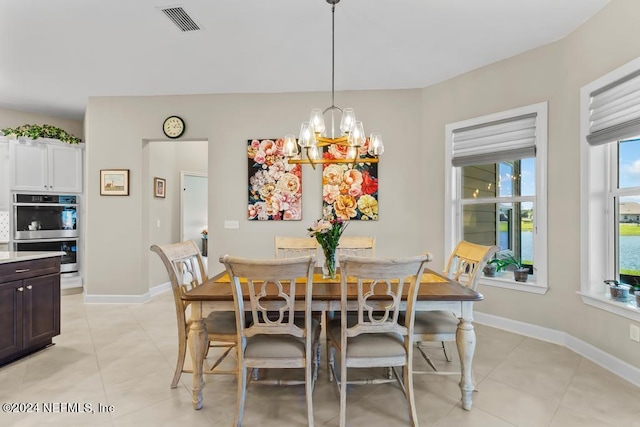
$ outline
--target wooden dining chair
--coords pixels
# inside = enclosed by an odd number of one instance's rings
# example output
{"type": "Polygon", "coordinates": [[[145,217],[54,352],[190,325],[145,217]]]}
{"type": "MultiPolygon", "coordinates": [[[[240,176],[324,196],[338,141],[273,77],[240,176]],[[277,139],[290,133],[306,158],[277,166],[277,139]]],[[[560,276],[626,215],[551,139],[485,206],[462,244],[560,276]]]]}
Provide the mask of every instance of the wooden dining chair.
{"type": "Polygon", "coordinates": [[[320,323],[312,318],[311,311],[314,256],[280,259],[256,260],[224,255],[219,261],[224,264],[231,281],[236,310],[237,339],[239,344],[238,358],[239,370],[237,376],[237,410],[235,423],[238,427],[242,424],[247,384],[248,370],[261,368],[305,368],[305,381],[285,380],[260,380],[261,383],[274,384],[305,384],[308,422],[309,426],[314,425],[312,395],[318,368],[317,358],[320,330],[320,323]],[[295,316],[296,299],[304,301],[304,317],[295,316]],[[245,295],[248,294],[249,311],[252,323],[249,327],[245,320],[245,295]],[[300,277],[307,281],[296,282],[300,277]]]}
{"type": "MultiPolygon", "coordinates": [[[[425,346],[426,342],[440,342],[446,361],[451,362],[444,342],[456,341],[456,334],[459,318],[451,311],[424,311],[416,313],[415,317],[414,340],[420,353],[434,372],[413,371],[417,373],[432,373],[436,372],[442,374],[436,367],[432,359],[428,356],[425,346]]],[[[455,280],[475,291],[484,266],[500,248],[496,246],[484,246],[462,240],[456,246],[448,260],[444,274],[449,278],[455,280]]],[[[447,372],[447,374],[459,374],[459,372],[447,372]]]]}
{"type": "Polygon", "coordinates": [[[339,243],[337,249],[337,256],[346,255],[368,257],[375,257],[375,237],[363,236],[340,236],[339,243]]]}
{"type": "Polygon", "coordinates": [[[297,237],[275,236],[275,257],[279,259],[312,255],[317,256],[318,243],[316,239],[311,237],[297,237]]]}
{"type": "Polygon", "coordinates": [[[395,378],[400,385],[407,399],[409,410],[409,418],[411,425],[418,425],[413,386],[412,362],[413,358],[413,321],[418,287],[428,258],[427,254],[415,257],[395,259],[378,259],[363,257],[340,256],[341,272],[341,318],[329,321],[327,332],[332,353],[339,352],[340,374],[338,376],[334,361],[331,365],[330,372],[339,388],[340,400],[340,427],[346,426],[346,402],[347,384],[375,384],[394,380],[388,378],[372,379],[360,381],[348,381],[348,368],[392,367],[395,378]],[[349,292],[357,292],[357,311],[347,316],[347,296],[349,292]],[[407,324],[399,324],[399,316],[404,286],[407,286],[406,312],[407,324]],[[403,381],[396,370],[399,365],[403,367],[403,381]],[[347,277],[356,279],[356,285],[348,284],[347,277]]]}
{"type": "MultiPolygon", "coordinates": [[[[182,373],[192,373],[193,369],[184,369],[188,333],[191,323],[186,314],[186,310],[189,304],[181,299],[182,294],[200,285],[208,279],[206,271],[200,251],[195,242],[190,240],[184,242],[166,245],[153,245],[149,249],[158,254],[165,266],[170,279],[176,311],[178,328],[178,357],[171,388],[176,387],[182,373]]],[[[237,367],[231,370],[227,369],[221,369],[219,365],[231,352],[236,346],[237,338],[235,316],[234,312],[214,312],[204,319],[208,335],[208,348],[218,347],[224,350],[210,368],[202,371],[206,374],[237,374],[237,367]]]]}

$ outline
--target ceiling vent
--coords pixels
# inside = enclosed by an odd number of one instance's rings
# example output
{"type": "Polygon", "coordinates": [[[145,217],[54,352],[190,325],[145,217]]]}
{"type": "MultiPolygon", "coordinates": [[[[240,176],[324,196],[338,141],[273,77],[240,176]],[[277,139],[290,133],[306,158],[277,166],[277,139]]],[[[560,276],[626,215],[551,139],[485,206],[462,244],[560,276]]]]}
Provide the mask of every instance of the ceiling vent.
{"type": "Polygon", "coordinates": [[[182,32],[195,31],[200,30],[200,28],[190,16],[186,12],[182,7],[178,6],[172,6],[174,7],[161,8],[161,10],[182,32]]]}

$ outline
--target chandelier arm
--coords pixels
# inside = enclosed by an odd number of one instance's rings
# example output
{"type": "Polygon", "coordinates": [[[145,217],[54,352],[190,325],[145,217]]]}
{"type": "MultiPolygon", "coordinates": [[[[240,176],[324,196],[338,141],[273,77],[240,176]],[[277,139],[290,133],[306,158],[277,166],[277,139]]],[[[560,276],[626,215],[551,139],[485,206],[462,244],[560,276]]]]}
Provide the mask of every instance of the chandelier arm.
{"type": "Polygon", "coordinates": [[[335,107],[335,99],[334,101],[335,95],[335,3],[332,3],[332,105],[330,106],[335,107]]]}

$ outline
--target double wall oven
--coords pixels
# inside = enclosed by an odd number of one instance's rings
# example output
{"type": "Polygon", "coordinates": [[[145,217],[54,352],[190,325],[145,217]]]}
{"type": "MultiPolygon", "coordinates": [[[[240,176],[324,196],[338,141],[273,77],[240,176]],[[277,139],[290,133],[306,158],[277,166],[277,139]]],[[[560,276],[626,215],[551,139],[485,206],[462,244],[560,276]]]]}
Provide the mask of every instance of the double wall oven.
{"type": "Polygon", "coordinates": [[[61,273],[76,273],[79,269],[78,261],[79,215],[79,195],[58,195],[14,194],[13,205],[13,242],[14,250],[23,251],[61,251],[66,254],[62,256],[61,267],[61,273]]]}

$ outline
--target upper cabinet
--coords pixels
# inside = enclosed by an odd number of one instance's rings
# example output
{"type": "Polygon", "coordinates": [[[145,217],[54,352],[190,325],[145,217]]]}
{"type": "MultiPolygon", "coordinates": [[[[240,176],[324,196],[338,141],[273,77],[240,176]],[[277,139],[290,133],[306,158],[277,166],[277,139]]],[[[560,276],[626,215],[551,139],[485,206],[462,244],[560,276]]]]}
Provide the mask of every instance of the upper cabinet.
{"type": "MultiPolygon", "coordinates": [[[[11,203],[9,185],[8,187],[9,179],[10,162],[9,159],[9,143],[7,140],[0,138],[0,215],[4,211],[8,211],[11,203]]],[[[2,218],[0,218],[0,242],[2,239],[2,218]]]]}
{"type": "Polygon", "coordinates": [[[49,192],[62,193],[82,193],[83,145],[72,145],[64,143],[32,141],[22,142],[11,140],[10,145],[10,161],[12,165],[10,180],[11,189],[15,191],[49,192]]]}

